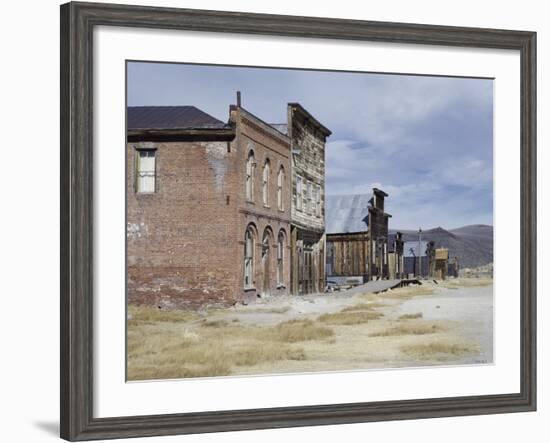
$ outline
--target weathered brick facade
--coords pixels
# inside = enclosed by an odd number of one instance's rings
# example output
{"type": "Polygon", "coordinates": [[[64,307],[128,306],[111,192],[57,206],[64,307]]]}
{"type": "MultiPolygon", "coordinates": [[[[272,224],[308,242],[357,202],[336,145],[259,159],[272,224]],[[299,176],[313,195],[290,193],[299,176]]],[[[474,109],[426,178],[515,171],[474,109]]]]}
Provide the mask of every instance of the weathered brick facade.
{"type": "Polygon", "coordinates": [[[240,107],[231,107],[229,124],[223,127],[157,128],[142,128],[128,133],[127,154],[127,289],[129,302],[169,308],[196,308],[208,306],[225,306],[267,295],[287,294],[290,284],[289,236],[290,230],[290,192],[288,179],[282,184],[283,206],[279,210],[277,174],[282,166],[288,177],[290,169],[290,140],[240,107]],[[154,192],[137,192],[137,164],[140,149],[155,152],[154,192]],[[268,205],[263,206],[262,167],[255,168],[255,194],[248,202],[245,193],[246,165],[250,149],[254,152],[257,165],[263,165],[269,158],[270,168],[267,190],[268,205]],[[255,231],[254,245],[253,282],[245,289],[244,278],[245,232],[249,227],[255,231]],[[284,236],[283,266],[278,266],[278,240],[284,236]]]}
{"type": "Polygon", "coordinates": [[[240,169],[241,192],[239,194],[239,209],[240,253],[237,257],[243,257],[245,231],[247,227],[252,227],[254,234],[254,260],[252,285],[245,289],[242,283],[244,272],[244,260],[240,259],[241,292],[246,300],[263,295],[284,295],[289,293],[290,285],[290,249],[289,245],[290,227],[290,157],[290,141],[286,135],[282,134],[241,107],[231,107],[231,121],[237,126],[235,144],[241,156],[239,162],[243,165],[240,169]],[[245,186],[246,162],[252,152],[255,161],[253,194],[250,198],[246,198],[245,186]],[[279,235],[284,236],[283,267],[282,281],[278,282],[276,254],[279,235]],[[263,203],[263,191],[262,186],[263,168],[268,160],[270,167],[267,204],[263,203]],[[277,179],[281,167],[284,172],[284,178],[282,186],[282,205],[279,209],[277,179]],[[269,249],[267,252],[263,240],[269,236],[269,249]],[[265,275],[270,276],[266,280],[265,275]]]}

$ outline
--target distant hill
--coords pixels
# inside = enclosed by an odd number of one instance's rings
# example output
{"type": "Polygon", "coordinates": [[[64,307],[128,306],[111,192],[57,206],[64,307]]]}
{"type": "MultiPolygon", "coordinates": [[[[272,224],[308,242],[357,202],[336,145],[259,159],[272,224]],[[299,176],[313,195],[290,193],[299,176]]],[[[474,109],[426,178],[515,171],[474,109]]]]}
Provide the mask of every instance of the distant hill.
{"type": "MultiPolygon", "coordinates": [[[[488,225],[470,225],[450,230],[446,230],[440,227],[423,231],[422,234],[422,239],[428,241],[434,241],[436,247],[441,247],[448,248],[450,257],[458,257],[460,268],[468,267],[470,268],[485,265],[493,262],[493,227],[488,225]]],[[[418,240],[418,232],[413,230],[399,230],[403,233],[404,241],[413,241],[418,240]]],[[[390,230],[390,233],[395,233],[397,230],[390,230]]]]}
{"type": "MultiPolygon", "coordinates": [[[[476,224],[461,227],[456,229],[448,230],[438,227],[424,231],[422,236],[423,240],[434,241],[437,247],[445,247],[449,249],[450,257],[458,257],[460,268],[482,266],[493,262],[493,226],[476,224]]],[[[346,233],[366,231],[368,228],[365,220],[368,210],[370,194],[358,194],[354,195],[326,195],[326,211],[325,220],[327,233],[346,233]]],[[[418,233],[414,230],[400,230],[404,235],[405,241],[413,241],[418,240],[418,233]]],[[[394,234],[397,230],[390,230],[394,234]]]]}

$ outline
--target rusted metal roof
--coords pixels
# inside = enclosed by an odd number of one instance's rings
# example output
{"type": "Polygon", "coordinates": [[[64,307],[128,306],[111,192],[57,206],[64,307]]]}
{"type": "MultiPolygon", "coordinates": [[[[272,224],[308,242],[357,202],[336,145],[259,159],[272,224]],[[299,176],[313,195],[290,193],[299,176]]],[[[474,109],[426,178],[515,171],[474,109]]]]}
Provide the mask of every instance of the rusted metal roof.
{"type": "Polygon", "coordinates": [[[137,106],[127,108],[127,130],[141,130],[182,129],[225,129],[228,125],[194,106],[137,106]]]}

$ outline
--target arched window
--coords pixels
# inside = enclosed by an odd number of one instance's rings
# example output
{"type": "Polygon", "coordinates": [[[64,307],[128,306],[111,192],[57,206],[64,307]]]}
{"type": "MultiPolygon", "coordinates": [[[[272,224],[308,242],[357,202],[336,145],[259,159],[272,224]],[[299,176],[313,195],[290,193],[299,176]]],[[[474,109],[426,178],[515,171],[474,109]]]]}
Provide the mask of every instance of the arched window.
{"type": "Polygon", "coordinates": [[[246,169],[246,199],[250,201],[254,201],[254,178],[255,164],[254,153],[251,149],[247,157],[246,169]]]}
{"type": "Polygon", "coordinates": [[[244,287],[247,288],[253,287],[254,282],[253,278],[254,270],[254,247],[255,233],[253,227],[249,226],[246,231],[245,235],[244,244],[244,287]]]}
{"type": "Polygon", "coordinates": [[[277,247],[277,282],[279,286],[284,285],[284,257],[285,237],[284,232],[280,231],[278,236],[277,247]]]}
{"type": "Polygon", "coordinates": [[[264,206],[268,206],[269,204],[269,185],[270,167],[270,163],[269,159],[267,159],[264,164],[263,170],[262,193],[262,198],[264,206]]]}
{"type": "Polygon", "coordinates": [[[285,177],[284,168],[281,166],[278,173],[277,182],[277,195],[278,209],[282,211],[283,209],[284,211],[284,204],[283,189],[285,177]]]}

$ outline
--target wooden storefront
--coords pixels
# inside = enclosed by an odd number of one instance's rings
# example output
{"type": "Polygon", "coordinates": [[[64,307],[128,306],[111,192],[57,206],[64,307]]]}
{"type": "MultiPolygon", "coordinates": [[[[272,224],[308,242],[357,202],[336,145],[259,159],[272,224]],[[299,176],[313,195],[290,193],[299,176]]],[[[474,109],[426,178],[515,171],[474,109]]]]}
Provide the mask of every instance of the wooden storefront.
{"type": "Polygon", "coordinates": [[[369,252],[368,232],[359,232],[357,233],[333,234],[327,234],[326,239],[327,243],[326,262],[326,267],[327,277],[356,277],[361,276],[366,277],[367,271],[367,260],[369,252]]]}

